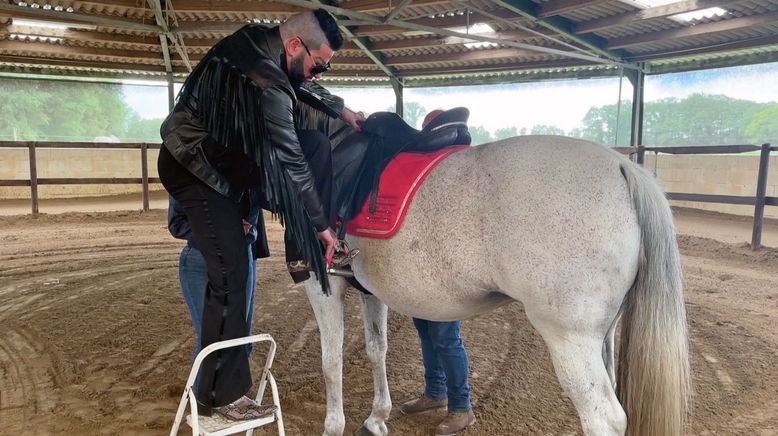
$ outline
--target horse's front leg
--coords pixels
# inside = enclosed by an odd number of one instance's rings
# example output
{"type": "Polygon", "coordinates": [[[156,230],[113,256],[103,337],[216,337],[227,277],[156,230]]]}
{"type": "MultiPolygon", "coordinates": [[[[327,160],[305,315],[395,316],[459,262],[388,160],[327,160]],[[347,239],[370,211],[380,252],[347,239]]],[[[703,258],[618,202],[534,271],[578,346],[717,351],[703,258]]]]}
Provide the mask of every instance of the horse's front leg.
{"type": "Polygon", "coordinates": [[[376,297],[372,295],[362,294],[362,303],[366,350],[368,357],[372,364],[374,387],[374,397],[371,414],[357,432],[357,436],[384,436],[389,433],[385,422],[389,417],[392,405],[388,386],[386,370],[387,334],[387,306],[376,297]]]}
{"type": "Polygon", "coordinates": [[[342,278],[330,276],[329,280],[331,293],[329,296],[323,294],[321,287],[314,276],[305,282],[305,289],[317,321],[321,339],[322,365],[325,381],[327,408],[323,435],[328,436],[339,436],[343,434],[345,426],[345,418],[343,410],[342,385],[342,362],[344,327],[344,300],[346,288],[346,283],[342,278]]]}

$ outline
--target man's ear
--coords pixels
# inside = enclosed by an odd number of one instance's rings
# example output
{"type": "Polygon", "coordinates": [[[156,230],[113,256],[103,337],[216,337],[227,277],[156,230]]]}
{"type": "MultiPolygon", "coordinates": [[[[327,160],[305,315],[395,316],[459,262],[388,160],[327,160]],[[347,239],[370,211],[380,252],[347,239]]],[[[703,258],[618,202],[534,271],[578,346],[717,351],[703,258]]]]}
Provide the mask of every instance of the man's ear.
{"type": "Polygon", "coordinates": [[[293,56],[297,55],[297,54],[303,47],[300,41],[299,37],[292,37],[284,42],[284,47],[287,53],[293,56]]]}

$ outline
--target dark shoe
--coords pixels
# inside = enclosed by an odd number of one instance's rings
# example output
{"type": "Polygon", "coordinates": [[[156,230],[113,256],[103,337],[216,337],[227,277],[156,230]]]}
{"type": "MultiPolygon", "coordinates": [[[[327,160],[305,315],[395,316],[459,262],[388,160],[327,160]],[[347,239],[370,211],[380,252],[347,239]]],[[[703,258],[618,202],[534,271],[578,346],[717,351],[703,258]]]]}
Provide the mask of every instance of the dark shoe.
{"type": "Polygon", "coordinates": [[[436,429],[436,436],[450,436],[458,434],[476,423],[476,419],[471,409],[466,412],[449,412],[445,419],[440,423],[436,429]]]}
{"type": "Polygon", "coordinates": [[[401,405],[400,409],[402,413],[409,416],[446,408],[448,403],[447,399],[441,400],[434,400],[429,398],[425,395],[423,395],[416,399],[408,401],[401,405]]]}
{"type": "Polygon", "coordinates": [[[435,430],[435,436],[450,436],[461,432],[475,423],[475,417],[472,410],[468,410],[467,412],[449,412],[445,419],[441,422],[435,430]]]}

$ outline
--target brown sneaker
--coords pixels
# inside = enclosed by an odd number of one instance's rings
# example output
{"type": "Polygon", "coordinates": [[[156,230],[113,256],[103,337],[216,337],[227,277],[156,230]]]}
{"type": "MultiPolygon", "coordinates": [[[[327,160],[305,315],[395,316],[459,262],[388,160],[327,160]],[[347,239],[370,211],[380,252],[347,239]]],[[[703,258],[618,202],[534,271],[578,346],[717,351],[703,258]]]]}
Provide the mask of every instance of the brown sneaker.
{"type": "Polygon", "coordinates": [[[434,400],[423,395],[416,399],[408,401],[401,405],[400,409],[402,413],[409,416],[441,409],[445,409],[447,406],[447,400],[434,400]]]}
{"type": "Polygon", "coordinates": [[[449,412],[445,419],[440,423],[436,429],[436,436],[449,436],[458,434],[476,423],[476,419],[471,409],[470,411],[464,412],[449,412]]]}

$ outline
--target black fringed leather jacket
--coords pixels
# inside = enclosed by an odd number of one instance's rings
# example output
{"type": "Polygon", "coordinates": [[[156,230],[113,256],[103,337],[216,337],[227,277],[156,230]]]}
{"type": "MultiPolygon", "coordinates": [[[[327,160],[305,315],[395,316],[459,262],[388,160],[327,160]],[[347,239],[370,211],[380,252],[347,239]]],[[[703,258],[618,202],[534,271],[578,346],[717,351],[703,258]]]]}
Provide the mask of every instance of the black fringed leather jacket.
{"type": "Polygon", "coordinates": [[[281,65],[283,45],[277,28],[267,29],[257,25],[247,25],[212,48],[187,79],[172,112],[163,123],[161,133],[164,144],[175,158],[198,178],[218,192],[233,199],[239,199],[246,188],[262,188],[268,195],[263,172],[271,163],[262,161],[262,148],[272,146],[300,195],[304,207],[316,229],[320,231],[327,228],[327,220],[295,132],[293,115],[296,102],[295,93],[281,65]],[[245,91],[241,88],[250,88],[245,93],[255,98],[256,102],[244,101],[226,94],[245,91]]]}
{"type": "Polygon", "coordinates": [[[198,64],[184,83],[173,111],[162,124],[161,134],[164,145],[178,161],[200,180],[218,192],[237,201],[247,189],[261,190],[267,208],[279,214],[284,225],[296,241],[322,282],[323,290],[328,291],[323,257],[316,233],[328,228],[328,221],[315,187],[314,180],[303,154],[295,130],[293,113],[296,103],[295,93],[286,75],[282,40],[278,28],[267,29],[255,24],[249,24],[217,43],[198,64]]]}

